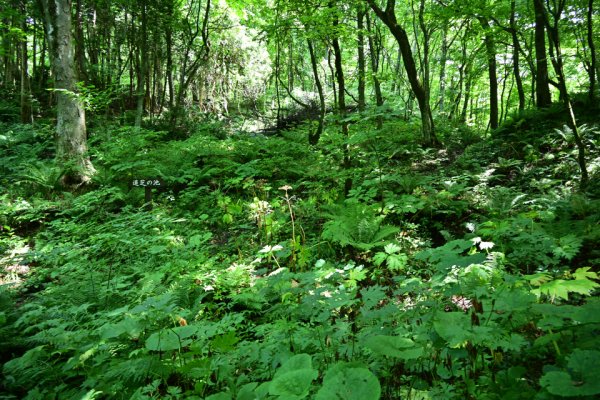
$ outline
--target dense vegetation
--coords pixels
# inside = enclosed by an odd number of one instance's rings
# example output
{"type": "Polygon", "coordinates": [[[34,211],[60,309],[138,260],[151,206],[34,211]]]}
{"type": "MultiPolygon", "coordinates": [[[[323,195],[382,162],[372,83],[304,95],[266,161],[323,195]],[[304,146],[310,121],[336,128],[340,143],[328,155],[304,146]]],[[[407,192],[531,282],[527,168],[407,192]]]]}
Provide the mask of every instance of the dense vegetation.
{"type": "Polygon", "coordinates": [[[157,1],[43,0],[37,3],[24,0],[16,7],[0,0],[2,40],[0,106],[0,399],[203,399],[210,400],[523,399],[596,398],[600,392],[600,133],[595,46],[600,16],[592,1],[418,1],[396,5],[394,1],[157,1]],[[73,37],[71,60],[59,40],[56,31],[73,37]],[[72,20],[66,23],[54,8],[72,10],[72,20]]]}

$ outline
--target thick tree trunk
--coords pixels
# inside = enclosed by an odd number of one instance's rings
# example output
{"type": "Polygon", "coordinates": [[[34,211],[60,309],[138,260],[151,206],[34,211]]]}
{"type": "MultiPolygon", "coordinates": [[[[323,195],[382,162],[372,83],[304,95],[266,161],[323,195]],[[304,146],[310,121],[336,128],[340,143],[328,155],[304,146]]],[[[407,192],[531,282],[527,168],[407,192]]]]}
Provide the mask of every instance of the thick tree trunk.
{"type": "Polygon", "coordinates": [[[496,51],[494,39],[492,37],[491,27],[488,20],[483,17],[477,17],[484,31],[484,39],[486,50],[486,54],[488,66],[489,88],[489,93],[490,115],[489,124],[491,129],[494,130],[498,128],[498,89],[497,72],[496,51]]]}
{"type": "Polygon", "coordinates": [[[429,146],[439,146],[439,142],[435,134],[434,124],[430,104],[430,100],[426,89],[419,78],[412,50],[411,44],[406,31],[403,27],[398,24],[395,13],[395,0],[387,0],[386,7],[384,11],[376,4],[375,0],[366,0],[375,13],[388,28],[398,43],[402,56],[406,73],[412,90],[418,102],[421,114],[422,132],[424,143],[429,146]]]}
{"type": "Polygon", "coordinates": [[[535,15],[535,39],[536,61],[536,106],[539,108],[549,107],[552,102],[549,87],[548,67],[546,55],[545,33],[544,10],[543,0],[533,0],[535,15]]]}
{"type": "Polygon", "coordinates": [[[87,155],[87,146],[85,112],[80,99],[76,94],[76,80],[71,30],[71,0],[42,0],[46,24],[45,23],[52,69],[54,78],[57,102],[56,153],[58,163],[65,170],[61,181],[64,186],[72,188],[88,183],[95,171],[87,155]]]}

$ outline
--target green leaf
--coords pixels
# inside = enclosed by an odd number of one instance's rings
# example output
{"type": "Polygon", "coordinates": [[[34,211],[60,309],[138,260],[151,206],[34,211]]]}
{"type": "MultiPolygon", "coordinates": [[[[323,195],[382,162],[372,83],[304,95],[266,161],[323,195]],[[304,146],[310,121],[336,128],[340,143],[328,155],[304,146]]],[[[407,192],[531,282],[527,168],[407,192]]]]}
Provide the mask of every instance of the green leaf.
{"type": "Polygon", "coordinates": [[[308,395],[312,381],[318,377],[318,372],[312,368],[312,363],[311,356],[307,354],[298,354],[287,360],[277,371],[269,387],[269,393],[273,395],[277,395],[281,398],[292,400],[300,399],[304,398],[308,395]]]}
{"type": "Polygon", "coordinates": [[[231,400],[232,398],[231,394],[227,392],[221,392],[209,396],[204,399],[207,400],[231,400]]]}
{"type": "Polygon", "coordinates": [[[415,343],[410,339],[397,336],[391,336],[380,335],[376,336],[373,336],[366,339],[364,345],[377,355],[382,356],[386,356],[404,359],[414,359],[420,357],[423,353],[423,348],[419,347],[415,347],[415,343]]]}
{"type": "Polygon", "coordinates": [[[465,345],[467,341],[473,340],[473,333],[471,330],[471,322],[467,315],[461,312],[448,312],[446,313],[439,313],[435,316],[434,323],[434,329],[442,338],[448,342],[449,347],[461,347],[465,345]]]}
{"type": "Polygon", "coordinates": [[[277,395],[283,398],[291,400],[302,399],[308,396],[312,381],[318,377],[318,371],[311,369],[305,368],[278,374],[269,386],[269,393],[272,395],[277,395]]]}
{"type": "Polygon", "coordinates": [[[315,400],[379,400],[381,393],[381,388],[379,382],[373,373],[366,368],[351,366],[353,364],[339,363],[329,368],[325,375],[322,388],[317,393],[315,400]]]}
{"type": "Polygon", "coordinates": [[[373,261],[376,266],[379,266],[385,262],[389,255],[384,252],[377,252],[373,257],[373,261]]]}
{"type": "Polygon", "coordinates": [[[153,333],[146,341],[145,345],[148,350],[155,351],[166,351],[177,350],[188,345],[193,341],[189,338],[196,333],[197,328],[193,326],[184,326],[171,329],[164,329],[158,332],[153,333]]]}
{"type": "Polygon", "coordinates": [[[390,271],[395,272],[401,271],[405,269],[408,260],[408,256],[405,254],[391,254],[393,255],[389,255],[386,261],[387,266],[390,271]]]}
{"type": "Polygon", "coordinates": [[[590,267],[586,267],[582,268],[578,268],[573,274],[573,277],[577,280],[598,279],[600,279],[599,278],[596,272],[590,272],[588,271],[592,268],[590,267]]]}
{"type": "Polygon", "coordinates": [[[600,351],[575,349],[569,357],[568,365],[567,365],[569,372],[561,371],[554,371],[548,372],[541,377],[540,384],[552,394],[563,397],[568,397],[591,396],[600,394],[600,381],[599,377],[600,365],[600,351]]]}
{"type": "Polygon", "coordinates": [[[388,243],[384,248],[385,253],[390,254],[398,253],[401,249],[399,246],[393,243],[388,243]]]}

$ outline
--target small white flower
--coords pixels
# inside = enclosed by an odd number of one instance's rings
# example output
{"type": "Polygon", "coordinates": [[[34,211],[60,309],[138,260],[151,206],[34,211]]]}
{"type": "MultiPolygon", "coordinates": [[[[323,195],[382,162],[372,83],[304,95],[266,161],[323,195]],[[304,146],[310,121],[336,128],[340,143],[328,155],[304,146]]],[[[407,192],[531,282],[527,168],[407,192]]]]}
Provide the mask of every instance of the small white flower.
{"type": "Polygon", "coordinates": [[[214,291],[214,287],[211,285],[207,285],[202,288],[206,291],[214,291]]]}
{"type": "Polygon", "coordinates": [[[493,248],[494,247],[494,243],[492,242],[483,242],[483,241],[479,243],[479,246],[481,250],[488,250],[493,248]]]}
{"type": "Polygon", "coordinates": [[[467,224],[466,222],[466,227],[470,232],[474,232],[475,230],[475,225],[474,223],[468,222],[467,224]]]}

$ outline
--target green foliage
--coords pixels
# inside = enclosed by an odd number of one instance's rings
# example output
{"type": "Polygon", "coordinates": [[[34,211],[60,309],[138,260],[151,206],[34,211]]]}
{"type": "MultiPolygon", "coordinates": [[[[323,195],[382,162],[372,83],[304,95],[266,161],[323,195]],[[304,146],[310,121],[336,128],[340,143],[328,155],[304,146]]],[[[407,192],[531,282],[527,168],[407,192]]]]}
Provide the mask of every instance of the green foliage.
{"type": "Polygon", "coordinates": [[[315,399],[320,400],[332,399],[355,400],[363,399],[364,400],[377,400],[380,398],[381,390],[379,382],[369,369],[349,363],[340,362],[330,367],[325,374],[323,381],[323,385],[316,395],[315,399]]]}
{"type": "Polygon", "coordinates": [[[372,207],[358,203],[351,203],[347,202],[344,206],[332,206],[327,216],[331,219],[324,224],[324,229],[322,235],[323,238],[338,244],[343,247],[348,246],[363,251],[367,251],[377,246],[382,245],[385,239],[399,231],[397,227],[383,224],[383,220],[385,216],[377,214],[376,210],[372,207]]]}
{"type": "MultiPolygon", "coordinates": [[[[99,172],[88,190],[71,195],[56,191],[47,132],[18,125],[0,143],[4,185],[0,194],[0,351],[3,367],[0,391],[16,398],[305,399],[462,398],[501,399],[597,396],[600,313],[597,244],[600,234],[597,202],[583,194],[574,194],[558,178],[532,187],[519,174],[533,178],[551,171],[544,160],[517,158],[487,139],[473,145],[454,162],[433,151],[425,151],[410,142],[416,135],[413,123],[385,120],[386,125],[400,136],[376,141],[376,130],[357,135],[351,143],[357,164],[347,172],[339,167],[342,139],[329,132],[323,134],[323,154],[306,146],[301,128],[278,138],[235,134],[213,122],[173,141],[168,132],[105,125],[94,128],[91,149],[99,172]],[[143,210],[143,192],[127,185],[137,174],[159,176],[168,184],[154,193],[154,210],[143,210]],[[341,200],[343,178],[352,174],[356,182],[348,200],[341,200]],[[294,186],[286,199],[277,187],[294,186]],[[16,272],[15,265],[27,267],[27,273],[16,272]]],[[[374,116],[354,118],[356,125],[371,123],[374,116]]]]}

